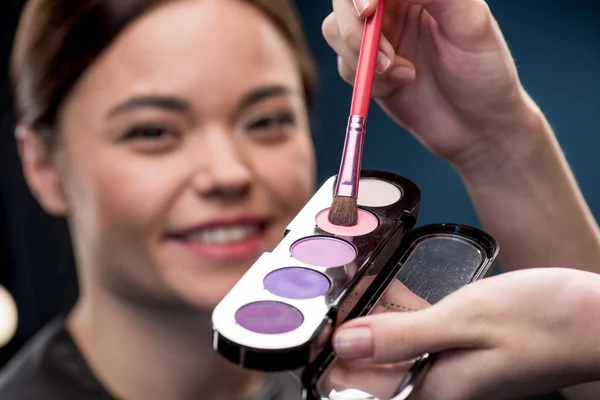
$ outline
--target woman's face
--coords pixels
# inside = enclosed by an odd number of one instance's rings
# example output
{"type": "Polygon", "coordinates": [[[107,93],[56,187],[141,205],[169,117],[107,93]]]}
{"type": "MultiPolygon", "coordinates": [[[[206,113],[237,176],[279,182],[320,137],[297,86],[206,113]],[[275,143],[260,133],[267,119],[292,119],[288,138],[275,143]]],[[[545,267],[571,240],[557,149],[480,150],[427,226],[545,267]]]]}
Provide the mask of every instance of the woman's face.
{"type": "Polygon", "coordinates": [[[198,308],[212,308],[239,279],[260,254],[273,248],[283,236],[285,227],[311,196],[314,183],[314,155],[297,62],[282,35],[258,9],[240,0],[185,0],[167,3],[133,23],[90,68],[67,99],[61,113],[60,139],[55,158],[56,172],[64,199],[85,287],[94,288],[99,284],[117,294],[160,304],[186,303],[198,308]]]}

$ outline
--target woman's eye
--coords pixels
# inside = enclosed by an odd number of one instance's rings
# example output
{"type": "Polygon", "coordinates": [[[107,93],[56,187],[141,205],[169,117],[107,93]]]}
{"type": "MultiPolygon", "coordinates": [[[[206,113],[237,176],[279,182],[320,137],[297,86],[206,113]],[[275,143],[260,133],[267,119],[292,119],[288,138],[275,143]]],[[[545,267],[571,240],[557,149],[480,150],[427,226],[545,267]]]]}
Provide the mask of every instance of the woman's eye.
{"type": "Polygon", "coordinates": [[[135,149],[142,152],[161,152],[171,149],[179,143],[180,136],[172,129],[158,125],[154,126],[150,125],[151,126],[140,126],[132,128],[125,133],[122,137],[122,139],[125,143],[129,143],[135,149]]]}
{"type": "Polygon", "coordinates": [[[290,113],[283,113],[278,115],[268,116],[262,117],[255,120],[248,125],[248,130],[252,132],[278,134],[287,133],[287,129],[291,127],[295,126],[296,120],[294,115],[290,113]]]}
{"type": "Polygon", "coordinates": [[[135,127],[127,132],[124,139],[146,139],[155,140],[160,139],[172,134],[169,129],[162,127],[135,127]]]}

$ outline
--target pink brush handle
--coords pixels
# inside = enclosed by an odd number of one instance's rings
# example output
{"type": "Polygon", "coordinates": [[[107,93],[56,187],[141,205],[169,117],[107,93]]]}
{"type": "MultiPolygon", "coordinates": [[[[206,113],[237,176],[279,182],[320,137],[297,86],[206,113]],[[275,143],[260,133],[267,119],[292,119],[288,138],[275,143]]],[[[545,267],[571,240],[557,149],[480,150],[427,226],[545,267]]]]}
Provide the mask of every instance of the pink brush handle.
{"type": "Polygon", "coordinates": [[[365,23],[354,86],[353,95],[350,114],[356,116],[367,118],[371,97],[377,57],[378,53],[381,34],[383,26],[383,21],[385,5],[385,0],[379,0],[375,13],[367,19],[365,23]]]}
{"type": "Polygon", "coordinates": [[[365,24],[354,87],[351,110],[347,128],[344,148],[334,196],[340,196],[357,198],[362,160],[364,137],[366,130],[366,120],[370,104],[375,69],[383,23],[385,0],[379,0],[377,8],[374,14],[368,18],[365,24]]]}

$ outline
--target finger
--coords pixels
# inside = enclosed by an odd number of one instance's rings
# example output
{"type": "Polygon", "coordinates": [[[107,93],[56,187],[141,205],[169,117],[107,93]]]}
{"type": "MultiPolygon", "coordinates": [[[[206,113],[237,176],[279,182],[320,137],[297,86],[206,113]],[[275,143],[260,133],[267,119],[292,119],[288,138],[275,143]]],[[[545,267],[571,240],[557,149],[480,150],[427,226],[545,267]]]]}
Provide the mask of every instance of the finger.
{"type": "MultiPolygon", "coordinates": [[[[336,44],[338,48],[343,45],[354,55],[349,57],[342,53],[338,53],[352,69],[356,69],[359,52],[360,52],[365,22],[357,17],[349,0],[333,0],[334,17],[337,27],[337,32],[332,28],[327,28],[327,33],[332,36],[331,41],[336,44]]],[[[383,33],[380,39],[378,56],[376,66],[376,72],[382,73],[388,70],[390,65],[392,65],[396,56],[395,49],[383,33]]]]}
{"type": "Polygon", "coordinates": [[[491,37],[490,33],[494,26],[494,19],[485,0],[401,0],[409,4],[422,6],[427,12],[436,21],[439,28],[446,37],[452,41],[456,40],[461,42],[468,41],[477,41],[484,37],[491,37]]]}
{"type": "MultiPolygon", "coordinates": [[[[372,98],[383,98],[413,82],[416,77],[416,73],[414,65],[409,61],[403,58],[397,57],[394,63],[384,75],[376,75],[372,91],[372,98]]],[[[345,63],[341,57],[338,57],[338,70],[341,77],[352,86],[355,79],[356,71],[345,63]]]]}
{"type": "Polygon", "coordinates": [[[337,61],[338,67],[338,71],[340,75],[344,81],[351,85],[353,85],[355,80],[356,71],[347,65],[344,60],[340,57],[338,57],[337,61]]]}
{"type": "Polygon", "coordinates": [[[349,66],[353,66],[352,72],[355,70],[358,63],[358,53],[351,50],[346,44],[342,38],[338,26],[335,13],[330,13],[325,19],[322,25],[322,32],[325,39],[328,44],[343,61],[345,63],[349,66]]]}
{"type": "Polygon", "coordinates": [[[366,18],[374,13],[378,3],[378,0],[351,0],[352,3],[357,16],[361,18],[366,18]]]}
{"type": "MultiPolygon", "coordinates": [[[[483,332],[488,331],[480,326],[470,325],[471,312],[466,312],[460,299],[457,301],[441,302],[436,305],[421,311],[410,313],[389,313],[369,316],[351,321],[341,326],[334,334],[334,347],[339,357],[349,359],[367,359],[374,362],[386,363],[403,361],[411,359],[425,353],[436,353],[444,350],[485,346],[486,337],[483,332]]],[[[478,323],[482,323],[481,317],[478,323]]]]}
{"type": "Polygon", "coordinates": [[[408,362],[389,364],[374,364],[358,362],[350,362],[338,359],[328,370],[324,375],[322,380],[319,386],[324,390],[322,394],[341,393],[347,390],[358,390],[362,392],[367,393],[379,399],[387,399],[391,397],[403,378],[411,367],[412,362],[408,362]]]}

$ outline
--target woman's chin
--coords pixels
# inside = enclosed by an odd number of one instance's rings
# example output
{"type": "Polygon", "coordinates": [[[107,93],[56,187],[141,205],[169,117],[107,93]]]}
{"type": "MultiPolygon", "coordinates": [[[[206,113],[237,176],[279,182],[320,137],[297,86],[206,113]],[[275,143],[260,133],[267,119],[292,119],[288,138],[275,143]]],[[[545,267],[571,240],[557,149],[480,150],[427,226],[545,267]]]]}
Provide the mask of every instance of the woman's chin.
{"type": "Polygon", "coordinates": [[[212,310],[236,284],[254,263],[264,252],[269,251],[276,246],[282,235],[275,235],[273,229],[269,229],[260,239],[260,244],[251,243],[246,247],[251,247],[252,252],[245,248],[237,250],[244,256],[236,260],[232,254],[229,261],[202,260],[198,259],[192,248],[186,244],[170,242],[163,247],[158,262],[159,268],[163,279],[167,287],[179,297],[195,308],[205,310],[212,310]]]}

